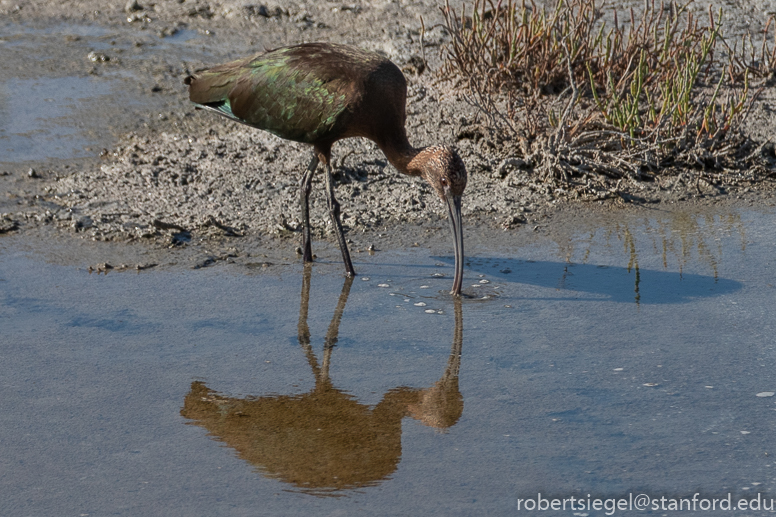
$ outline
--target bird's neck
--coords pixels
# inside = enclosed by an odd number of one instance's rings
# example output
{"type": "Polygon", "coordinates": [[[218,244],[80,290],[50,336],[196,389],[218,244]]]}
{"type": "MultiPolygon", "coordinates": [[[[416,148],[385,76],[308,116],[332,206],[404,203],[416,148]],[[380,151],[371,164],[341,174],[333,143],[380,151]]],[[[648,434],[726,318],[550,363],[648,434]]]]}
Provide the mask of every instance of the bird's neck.
{"type": "Polygon", "coordinates": [[[423,161],[422,152],[423,148],[413,148],[405,136],[403,138],[387,141],[378,145],[385,155],[388,160],[397,170],[403,174],[414,176],[420,176],[423,169],[421,161],[423,161]]]}

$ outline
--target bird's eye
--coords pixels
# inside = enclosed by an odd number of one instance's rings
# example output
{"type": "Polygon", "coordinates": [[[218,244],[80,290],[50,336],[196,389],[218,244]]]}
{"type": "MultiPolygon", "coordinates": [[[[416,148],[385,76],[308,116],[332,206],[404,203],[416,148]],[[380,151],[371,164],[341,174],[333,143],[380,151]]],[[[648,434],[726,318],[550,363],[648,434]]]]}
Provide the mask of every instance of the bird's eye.
{"type": "Polygon", "coordinates": [[[448,185],[448,181],[445,177],[441,178],[441,184],[442,186],[446,186],[448,185]]]}

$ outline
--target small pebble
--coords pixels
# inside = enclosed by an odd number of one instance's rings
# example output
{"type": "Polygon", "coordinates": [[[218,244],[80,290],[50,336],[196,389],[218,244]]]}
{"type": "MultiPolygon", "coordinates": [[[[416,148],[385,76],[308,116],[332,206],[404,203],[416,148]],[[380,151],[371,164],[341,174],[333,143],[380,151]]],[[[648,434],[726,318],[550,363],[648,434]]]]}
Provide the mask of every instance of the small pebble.
{"type": "Polygon", "coordinates": [[[485,279],[479,281],[480,284],[486,284],[490,283],[490,281],[485,279]]]}
{"type": "Polygon", "coordinates": [[[87,56],[90,61],[95,62],[105,62],[110,61],[110,57],[104,54],[93,51],[92,51],[87,56]]]}
{"type": "Polygon", "coordinates": [[[379,286],[377,287],[386,288],[390,287],[390,285],[388,284],[382,283],[377,285],[379,286]]]}
{"type": "Polygon", "coordinates": [[[370,277],[361,277],[361,280],[364,281],[369,281],[370,279],[370,277]]]}
{"type": "Polygon", "coordinates": [[[427,289],[430,287],[427,285],[424,285],[420,286],[420,289],[427,289]]]}
{"type": "Polygon", "coordinates": [[[437,278],[442,278],[446,276],[442,273],[435,273],[430,276],[437,278]]]}
{"type": "Polygon", "coordinates": [[[776,392],[761,392],[756,394],[757,397],[773,397],[775,393],[776,392]]]}
{"type": "Polygon", "coordinates": [[[416,306],[423,307],[427,305],[425,302],[418,302],[414,304],[416,306]]]}
{"type": "Polygon", "coordinates": [[[423,312],[427,313],[432,314],[436,313],[436,311],[432,309],[427,309],[423,312]]]}

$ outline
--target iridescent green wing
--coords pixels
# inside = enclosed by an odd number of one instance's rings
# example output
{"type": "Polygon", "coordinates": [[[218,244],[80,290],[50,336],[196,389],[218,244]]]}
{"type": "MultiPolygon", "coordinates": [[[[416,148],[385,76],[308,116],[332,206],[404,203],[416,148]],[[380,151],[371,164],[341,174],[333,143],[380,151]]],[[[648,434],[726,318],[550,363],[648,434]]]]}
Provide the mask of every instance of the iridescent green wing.
{"type": "Polygon", "coordinates": [[[347,114],[348,108],[356,99],[359,85],[367,71],[372,54],[364,53],[349,54],[336,46],[310,44],[279,49],[248,59],[233,62],[198,73],[189,80],[191,100],[207,108],[214,109],[231,118],[291,140],[309,143],[337,136],[347,114]]]}

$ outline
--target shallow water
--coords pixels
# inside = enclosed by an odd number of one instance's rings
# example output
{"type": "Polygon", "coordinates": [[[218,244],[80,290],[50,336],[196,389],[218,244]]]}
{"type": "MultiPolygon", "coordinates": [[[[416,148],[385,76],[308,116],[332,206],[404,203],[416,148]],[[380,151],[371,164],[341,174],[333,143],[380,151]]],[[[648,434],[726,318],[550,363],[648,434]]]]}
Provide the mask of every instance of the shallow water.
{"type": "Polygon", "coordinates": [[[464,286],[468,296],[458,305],[448,296],[451,256],[432,256],[424,249],[357,257],[358,278],[346,283],[336,262],[315,264],[307,275],[300,265],[260,273],[232,264],[200,270],[167,269],[100,275],[23,250],[18,240],[0,239],[0,378],[2,382],[0,489],[5,515],[351,515],[514,515],[519,499],[543,497],[681,497],[776,497],[776,396],[774,328],[774,213],[740,211],[721,214],[654,213],[649,216],[582,220],[563,238],[472,246],[464,286]]]}
{"type": "Polygon", "coordinates": [[[64,77],[62,78],[10,79],[0,84],[0,154],[5,162],[41,160],[52,158],[76,158],[95,154],[95,150],[88,147],[98,140],[86,130],[83,124],[77,124],[76,120],[102,97],[105,103],[108,97],[114,97],[120,87],[120,79],[116,78],[112,83],[102,79],[83,77],[64,77]],[[18,101],[22,97],[26,98],[24,102],[18,101]]]}
{"type": "Polygon", "coordinates": [[[133,128],[178,100],[152,93],[154,64],[162,56],[173,54],[182,59],[200,59],[213,51],[203,35],[189,29],[173,29],[163,36],[131,27],[107,28],[95,25],[62,23],[40,27],[21,24],[0,24],[0,62],[4,62],[5,72],[0,81],[0,163],[33,163],[53,159],[71,159],[97,156],[102,148],[112,146],[118,133],[133,128]],[[109,61],[92,63],[91,52],[106,56],[109,61]]]}

